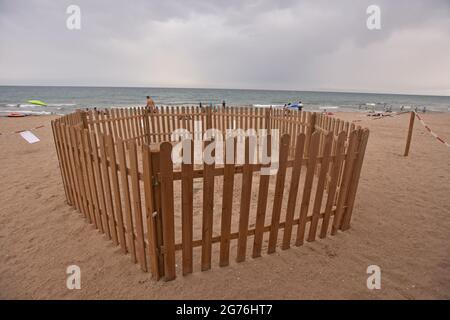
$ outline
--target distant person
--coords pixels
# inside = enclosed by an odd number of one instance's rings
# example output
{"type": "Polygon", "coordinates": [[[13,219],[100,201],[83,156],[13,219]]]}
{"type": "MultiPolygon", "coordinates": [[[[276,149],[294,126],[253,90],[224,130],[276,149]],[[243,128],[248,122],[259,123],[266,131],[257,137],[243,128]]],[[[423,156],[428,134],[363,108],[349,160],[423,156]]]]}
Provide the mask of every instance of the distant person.
{"type": "Polygon", "coordinates": [[[222,102],[222,107],[225,108],[226,107],[226,103],[224,99],[222,102]]]}
{"type": "Polygon", "coordinates": [[[404,111],[404,106],[402,105],[400,109],[400,111],[404,111]]]}
{"type": "Polygon", "coordinates": [[[422,112],[425,113],[426,111],[426,107],[424,105],[422,112]]]}
{"type": "Polygon", "coordinates": [[[299,101],[297,106],[298,110],[298,111],[302,111],[303,107],[303,103],[300,101],[299,101]]]}
{"type": "Polygon", "coordinates": [[[150,96],[145,97],[147,98],[147,102],[146,107],[147,108],[152,112],[156,112],[157,111],[156,108],[154,101],[150,96]]]}

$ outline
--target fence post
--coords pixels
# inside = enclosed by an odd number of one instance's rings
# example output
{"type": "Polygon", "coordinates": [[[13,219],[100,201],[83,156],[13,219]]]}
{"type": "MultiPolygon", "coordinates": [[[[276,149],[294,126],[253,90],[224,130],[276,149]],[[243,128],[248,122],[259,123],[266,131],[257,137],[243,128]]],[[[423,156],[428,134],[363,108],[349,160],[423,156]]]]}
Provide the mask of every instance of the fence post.
{"type": "Polygon", "coordinates": [[[410,116],[409,128],[407,138],[404,155],[406,157],[408,156],[411,142],[413,130],[415,117],[415,112],[413,111],[411,111],[410,116]]]}
{"type": "Polygon", "coordinates": [[[163,243],[162,213],[161,204],[161,197],[160,180],[158,179],[158,175],[160,171],[160,151],[156,152],[150,152],[151,168],[151,178],[152,188],[152,198],[155,212],[157,212],[156,217],[156,237],[157,243],[158,265],[159,275],[160,277],[164,276],[164,256],[162,251],[163,243]]]}
{"type": "Polygon", "coordinates": [[[160,161],[161,193],[162,225],[163,229],[164,259],[164,276],[166,281],[172,280],[176,278],[175,243],[174,210],[174,198],[173,175],[173,164],[171,159],[172,147],[171,142],[163,142],[160,146],[161,163],[160,161]]]}
{"type": "Polygon", "coordinates": [[[142,149],[143,169],[144,188],[147,225],[148,251],[150,259],[150,267],[153,277],[157,280],[161,279],[162,273],[159,267],[159,256],[160,246],[158,246],[158,233],[157,216],[158,214],[156,210],[153,192],[153,186],[152,182],[153,178],[153,173],[150,147],[147,145],[143,145],[142,149]]]}

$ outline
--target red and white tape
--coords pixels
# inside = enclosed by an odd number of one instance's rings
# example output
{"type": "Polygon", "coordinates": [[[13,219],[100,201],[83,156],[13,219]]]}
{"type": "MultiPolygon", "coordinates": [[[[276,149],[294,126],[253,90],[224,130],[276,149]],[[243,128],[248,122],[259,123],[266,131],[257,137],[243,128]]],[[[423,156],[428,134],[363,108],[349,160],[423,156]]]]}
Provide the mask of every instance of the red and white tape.
{"type": "Polygon", "coordinates": [[[435,133],[430,129],[430,128],[423,120],[416,111],[415,114],[416,116],[420,122],[427,130],[430,134],[440,142],[450,148],[450,144],[445,141],[441,138],[435,133]]]}
{"type": "Polygon", "coordinates": [[[29,129],[14,131],[6,133],[0,133],[0,135],[5,135],[3,136],[10,135],[20,133],[26,131],[30,131],[38,129],[44,127],[44,125],[42,125],[29,129]]]}

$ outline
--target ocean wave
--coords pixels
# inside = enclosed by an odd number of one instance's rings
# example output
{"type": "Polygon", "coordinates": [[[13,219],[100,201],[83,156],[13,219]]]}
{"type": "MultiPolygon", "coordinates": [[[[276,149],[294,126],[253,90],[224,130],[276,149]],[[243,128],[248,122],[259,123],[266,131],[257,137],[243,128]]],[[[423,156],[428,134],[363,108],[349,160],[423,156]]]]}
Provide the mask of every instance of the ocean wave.
{"type": "Polygon", "coordinates": [[[47,105],[47,106],[52,107],[62,107],[71,106],[75,106],[78,104],[72,103],[50,103],[48,104],[47,105]]]}
{"type": "Polygon", "coordinates": [[[37,105],[29,104],[18,104],[18,107],[23,108],[33,108],[37,107],[37,105]]]}

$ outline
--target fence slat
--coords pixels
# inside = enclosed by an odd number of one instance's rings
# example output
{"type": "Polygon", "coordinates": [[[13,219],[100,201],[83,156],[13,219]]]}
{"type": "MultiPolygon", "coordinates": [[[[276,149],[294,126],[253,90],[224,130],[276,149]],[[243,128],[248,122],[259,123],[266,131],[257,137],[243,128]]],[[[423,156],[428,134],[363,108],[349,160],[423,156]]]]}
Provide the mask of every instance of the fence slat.
{"type": "MultiPolygon", "coordinates": [[[[203,244],[202,248],[201,265],[201,271],[209,270],[211,267],[212,237],[214,200],[214,163],[210,164],[204,163],[203,191],[203,206],[202,229],[202,240],[203,244]]],[[[206,146],[205,149],[214,142],[210,141],[205,143],[206,146]]]]}
{"type": "Polygon", "coordinates": [[[139,134],[137,126],[136,112],[135,108],[129,108],[130,116],[131,125],[133,129],[133,139],[137,144],[139,143],[139,139],[138,138],[139,134]]]}
{"type": "Polygon", "coordinates": [[[142,134],[141,130],[142,126],[140,124],[140,120],[139,109],[137,108],[133,108],[134,117],[136,129],[137,137],[136,141],[138,145],[141,145],[142,141],[142,134]]]}
{"type": "Polygon", "coordinates": [[[114,196],[115,213],[117,220],[117,225],[119,237],[119,241],[121,248],[124,253],[127,253],[127,250],[125,236],[123,220],[123,216],[121,196],[120,192],[118,176],[118,169],[116,159],[116,155],[113,138],[110,134],[106,138],[106,145],[110,162],[111,178],[112,187],[114,196]]]}
{"type": "Polygon", "coordinates": [[[92,148],[92,152],[94,164],[94,170],[96,185],[97,195],[99,199],[99,207],[100,221],[99,225],[100,229],[100,232],[104,233],[106,232],[108,239],[111,239],[108,223],[106,217],[106,204],[104,194],[102,177],[98,152],[97,139],[95,132],[90,132],[90,139],[92,148]]]}
{"type": "Polygon", "coordinates": [[[72,166],[73,162],[72,154],[67,136],[67,129],[65,124],[61,121],[59,124],[61,138],[63,143],[63,150],[65,155],[66,167],[68,174],[72,201],[71,205],[78,209],[78,197],[75,186],[76,184],[73,170],[72,166]]]}
{"type": "Polygon", "coordinates": [[[350,189],[348,194],[347,207],[344,213],[342,223],[342,227],[341,227],[343,231],[349,229],[357,189],[358,189],[359,180],[363,162],[366,148],[369,135],[369,129],[362,130],[360,142],[357,151],[358,153],[353,170],[353,174],[352,179],[350,183],[350,189]]]}
{"type": "MultiPolygon", "coordinates": [[[[124,117],[127,133],[127,140],[133,138],[133,132],[132,130],[133,128],[131,124],[130,117],[130,109],[124,109],[124,117]]],[[[128,145],[127,146],[128,148],[128,145]]]]}
{"type": "MultiPolygon", "coordinates": [[[[161,114],[163,111],[161,107],[156,113],[153,113],[154,119],[155,117],[156,125],[156,132],[158,133],[162,133],[161,128],[161,114]]],[[[161,142],[162,136],[163,135],[157,135],[155,138],[157,143],[161,142]]]]}
{"type": "Polygon", "coordinates": [[[124,138],[123,129],[123,123],[121,115],[119,109],[115,109],[114,112],[115,118],[117,119],[118,137],[119,138],[123,139],[124,138]]]}
{"type": "Polygon", "coordinates": [[[81,166],[83,178],[84,188],[84,195],[86,199],[88,211],[87,216],[89,223],[95,223],[94,212],[93,200],[91,196],[90,186],[89,181],[89,175],[87,169],[85,147],[82,134],[83,129],[79,128],[80,129],[76,129],[76,133],[79,147],[81,166]]]}
{"type": "MultiPolygon", "coordinates": [[[[149,114],[150,118],[151,127],[150,132],[153,133],[160,132],[158,131],[157,130],[155,121],[157,120],[155,114],[154,110],[153,112],[149,114]]],[[[157,142],[156,141],[157,136],[153,136],[152,134],[151,138],[151,142],[153,143],[157,142]]]]}
{"type": "Polygon", "coordinates": [[[189,150],[189,156],[183,153],[183,162],[181,167],[182,171],[182,178],[181,182],[182,194],[182,239],[183,247],[182,251],[183,271],[183,276],[193,272],[193,249],[192,245],[193,237],[193,140],[183,140],[183,150],[189,150]],[[189,163],[185,163],[189,159],[189,163]]]}
{"type": "MultiPolygon", "coordinates": [[[[252,257],[256,258],[261,256],[262,245],[265,219],[267,207],[267,198],[270,179],[270,174],[262,171],[261,169],[260,176],[257,205],[257,209],[255,227],[255,231],[253,247],[252,257]]],[[[262,149],[262,154],[271,157],[271,137],[270,132],[268,132],[267,139],[266,143],[263,143],[261,147],[262,149]]],[[[270,126],[270,119],[267,115],[269,114],[270,110],[266,111],[266,117],[265,115],[266,126],[270,126]]],[[[264,169],[270,170],[268,167],[264,169]]]]}
{"type": "Polygon", "coordinates": [[[352,175],[353,165],[355,161],[355,152],[357,151],[358,137],[358,131],[354,130],[350,132],[349,143],[346,153],[346,158],[342,175],[339,189],[339,193],[338,198],[335,215],[334,216],[331,234],[334,235],[336,234],[341,225],[343,213],[345,209],[345,200],[346,200],[352,175]]]}
{"type": "Polygon", "coordinates": [[[118,133],[117,124],[118,122],[115,116],[115,111],[114,109],[110,109],[108,114],[110,118],[110,121],[112,125],[112,129],[113,141],[117,141],[118,137],[118,133]]]}
{"type": "Polygon", "coordinates": [[[65,126],[66,131],[66,135],[68,144],[70,161],[71,169],[73,173],[74,181],[74,188],[76,196],[76,206],[79,212],[83,214],[83,202],[80,189],[79,174],[76,163],[76,158],[75,154],[76,152],[76,148],[73,142],[73,127],[69,126],[67,126],[66,128],[65,126]]]}
{"type": "MultiPolygon", "coordinates": [[[[245,261],[246,252],[247,244],[247,239],[249,219],[251,197],[252,181],[253,175],[252,166],[250,163],[250,137],[246,137],[245,142],[245,163],[243,167],[242,180],[242,188],[240,205],[239,224],[239,233],[237,251],[237,256],[236,261],[241,262],[245,261]]],[[[252,149],[254,145],[252,142],[252,149]]]]}
{"type": "Polygon", "coordinates": [[[312,215],[312,219],[310,225],[308,237],[307,241],[311,242],[315,240],[318,223],[321,212],[322,202],[325,187],[326,175],[327,175],[330,161],[330,155],[333,139],[333,134],[330,132],[324,136],[323,143],[323,156],[319,174],[314,202],[312,215]]]}
{"type": "Polygon", "coordinates": [[[100,210],[94,173],[92,154],[89,136],[88,129],[84,129],[82,132],[83,139],[86,156],[86,163],[87,165],[89,182],[90,186],[91,198],[93,202],[93,207],[95,227],[99,229],[102,223],[100,217],[100,210]]]}
{"type": "Polygon", "coordinates": [[[308,151],[309,158],[308,159],[307,170],[306,174],[300,211],[299,223],[297,231],[296,246],[299,246],[303,244],[307,217],[314,176],[319,144],[320,134],[319,132],[314,132],[311,137],[310,143],[308,151]]]}
{"type": "Polygon", "coordinates": [[[173,166],[171,157],[172,147],[171,143],[165,142],[160,145],[160,150],[161,160],[160,164],[161,186],[161,199],[162,211],[163,227],[164,249],[164,260],[165,280],[167,281],[175,279],[176,275],[175,264],[175,244],[174,221],[174,208],[173,173],[173,166]]]}
{"type": "Polygon", "coordinates": [[[283,239],[282,250],[289,249],[291,240],[293,221],[294,221],[295,209],[298,191],[300,179],[302,164],[304,149],[305,137],[304,133],[297,136],[297,141],[295,149],[295,154],[294,163],[292,171],[291,180],[286,215],[286,221],[284,230],[283,239]]]}
{"type": "Polygon", "coordinates": [[[69,146],[69,142],[67,140],[67,131],[65,126],[62,122],[58,121],[57,126],[58,129],[62,147],[63,161],[65,161],[66,174],[68,179],[68,187],[70,195],[71,201],[72,206],[76,207],[77,197],[75,186],[75,182],[72,169],[71,163],[72,163],[69,146]]]}
{"type": "Polygon", "coordinates": [[[226,152],[232,151],[232,154],[226,153],[226,160],[224,168],[223,189],[222,209],[221,222],[221,232],[220,255],[220,259],[219,264],[221,267],[229,265],[230,236],[231,230],[231,224],[233,200],[234,174],[235,167],[234,163],[235,159],[234,150],[235,146],[235,142],[234,138],[228,138],[226,141],[227,146],[226,148],[226,152]]]}
{"type": "Polygon", "coordinates": [[[105,214],[109,227],[109,229],[113,243],[116,245],[118,244],[118,239],[117,232],[114,215],[114,210],[112,196],[111,191],[110,180],[107,163],[107,157],[105,143],[105,135],[101,134],[99,138],[100,142],[101,164],[103,180],[103,185],[105,194],[106,210],[105,214]]]}
{"type": "Polygon", "coordinates": [[[128,244],[128,248],[131,254],[132,259],[135,264],[137,261],[136,250],[135,246],[134,225],[133,221],[132,212],[130,193],[129,183],[127,171],[126,157],[125,152],[124,141],[121,139],[117,139],[117,144],[119,167],[119,171],[121,182],[124,198],[125,222],[127,230],[128,244]]]}
{"type": "Polygon", "coordinates": [[[129,131],[129,125],[127,119],[126,109],[121,109],[120,112],[121,117],[122,121],[123,132],[123,136],[122,138],[126,140],[129,139],[130,136],[129,131]]]}
{"type": "Polygon", "coordinates": [[[279,163],[279,167],[277,173],[272,215],[271,225],[269,239],[268,250],[268,254],[275,253],[278,236],[280,218],[284,189],[286,173],[286,167],[288,155],[289,153],[290,137],[288,134],[284,134],[281,138],[280,142],[279,163]]]}
{"type": "Polygon", "coordinates": [[[52,131],[55,144],[55,147],[57,155],[60,172],[66,197],[66,200],[69,205],[71,205],[71,200],[70,193],[68,188],[69,184],[67,175],[66,174],[65,166],[65,162],[63,159],[62,145],[61,140],[57,126],[57,120],[52,120],[51,123],[52,131]]]}
{"type": "Polygon", "coordinates": [[[74,155],[74,165],[75,171],[77,175],[78,187],[78,192],[79,192],[81,208],[80,212],[87,218],[88,214],[86,197],[84,189],[82,169],[81,168],[81,163],[79,149],[79,145],[77,141],[76,132],[75,127],[70,127],[69,130],[71,138],[74,155]]]}
{"type": "Polygon", "coordinates": [[[336,157],[332,164],[331,169],[331,177],[328,189],[328,194],[327,199],[324,216],[321,227],[320,238],[325,238],[328,231],[329,222],[331,217],[331,213],[334,203],[339,175],[345,154],[344,151],[346,135],[346,131],[341,131],[338,136],[335,147],[334,155],[336,157]]]}
{"type": "Polygon", "coordinates": [[[128,144],[130,164],[131,181],[132,191],[132,201],[134,209],[134,220],[135,222],[137,246],[136,246],[138,258],[142,271],[147,271],[147,267],[145,251],[144,235],[143,226],[143,220],[141,198],[140,187],[138,175],[139,174],[138,169],[139,168],[137,158],[136,142],[131,140],[128,144]]]}

